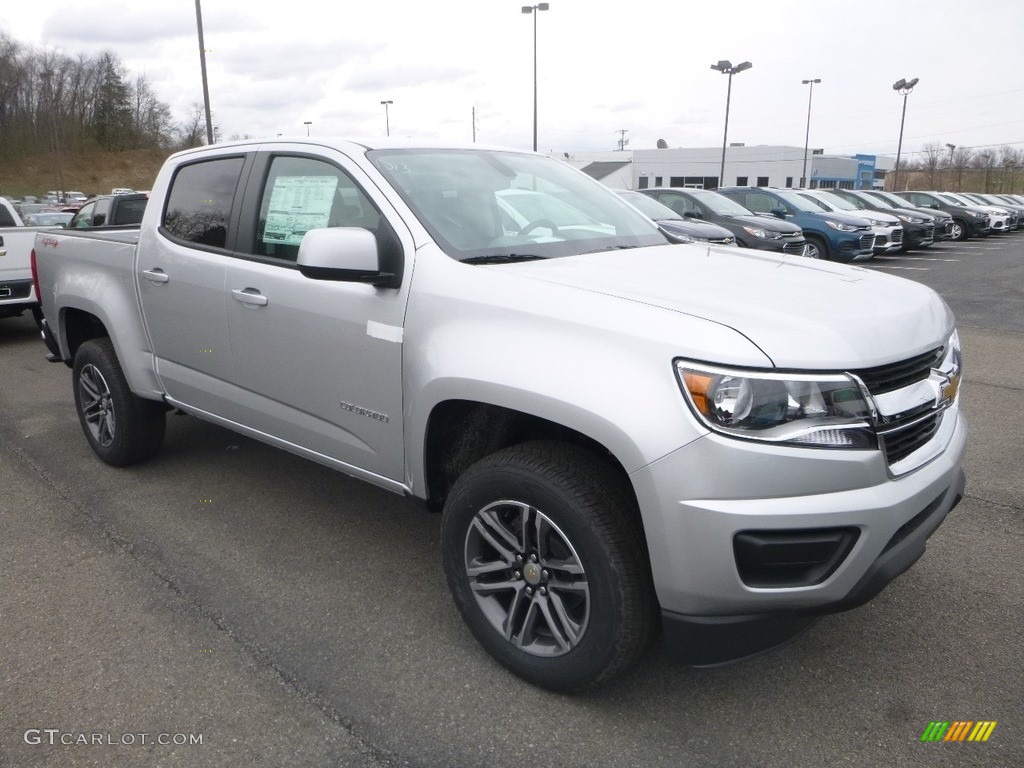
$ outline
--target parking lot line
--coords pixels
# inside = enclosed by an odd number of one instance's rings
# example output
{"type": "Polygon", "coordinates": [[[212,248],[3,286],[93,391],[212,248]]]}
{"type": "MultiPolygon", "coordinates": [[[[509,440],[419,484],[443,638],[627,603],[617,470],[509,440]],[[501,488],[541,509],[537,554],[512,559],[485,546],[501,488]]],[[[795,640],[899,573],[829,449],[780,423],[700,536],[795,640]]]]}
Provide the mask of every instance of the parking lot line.
{"type": "Polygon", "coordinates": [[[900,270],[923,271],[930,271],[930,269],[926,267],[908,267],[892,265],[884,265],[873,264],[869,265],[863,265],[878,269],[891,269],[900,270]]]}
{"type": "Polygon", "coordinates": [[[906,261],[906,260],[913,261],[926,261],[949,262],[959,262],[959,259],[952,259],[932,257],[903,256],[902,256],[900,257],[894,257],[906,261]]]}

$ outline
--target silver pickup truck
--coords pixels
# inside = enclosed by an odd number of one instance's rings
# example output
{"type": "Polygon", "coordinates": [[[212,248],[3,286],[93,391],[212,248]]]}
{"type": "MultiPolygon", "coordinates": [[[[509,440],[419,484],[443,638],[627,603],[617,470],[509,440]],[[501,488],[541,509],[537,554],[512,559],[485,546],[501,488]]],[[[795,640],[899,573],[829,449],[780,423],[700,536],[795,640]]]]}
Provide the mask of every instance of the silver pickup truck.
{"type": "Polygon", "coordinates": [[[963,491],[966,426],[959,407],[961,352],[952,314],[935,292],[913,282],[856,268],[751,250],[670,244],[655,225],[610,191],[555,158],[508,150],[386,142],[281,140],[218,145],[173,155],[161,170],[139,231],[41,236],[35,250],[48,356],[71,367],[75,405],[89,446],[106,462],[120,467],[152,458],[161,446],[167,409],[185,411],[425,503],[441,513],[441,557],[454,600],[471,632],[498,661],[537,685],[563,691],[596,684],[637,660],[659,629],[671,653],[688,664],[711,665],[749,656],[784,641],[822,615],[862,605],[914,562],[963,491]]]}

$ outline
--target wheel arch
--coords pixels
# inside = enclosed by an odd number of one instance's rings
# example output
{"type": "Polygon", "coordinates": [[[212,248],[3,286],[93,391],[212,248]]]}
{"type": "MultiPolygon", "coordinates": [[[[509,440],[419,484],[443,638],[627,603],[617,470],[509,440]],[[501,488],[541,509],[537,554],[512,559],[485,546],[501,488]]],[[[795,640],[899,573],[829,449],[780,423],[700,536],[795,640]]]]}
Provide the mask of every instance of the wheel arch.
{"type": "Polygon", "coordinates": [[[513,445],[538,440],[553,440],[577,445],[605,461],[611,471],[621,475],[636,500],[626,463],[638,462],[637,456],[628,457],[625,462],[600,439],[564,423],[509,407],[476,400],[450,399],[436,403],[427,418],[423,444],[420,484],[429,507],[436,511],[442,507],[452,485],[460,474],[479,459],[513,445]]]}
{"type": "MultiPolygon", "coordinates": [[[[114,322],[109,312],[88,302],[73,301],[61,307],[58,316],[58,324],[61,353],[66,366],[72,367],[76,352],[83,343],[92,339],[109,338],[122,369],[132,391],[142,398],[162,400],[162,390],[158,382],[153,365],[153,359],[137,309],[129,311],[121,322],[114,322]]],[[[114,306],[115,315],[119,315],[122,308],[114,306]]]]}

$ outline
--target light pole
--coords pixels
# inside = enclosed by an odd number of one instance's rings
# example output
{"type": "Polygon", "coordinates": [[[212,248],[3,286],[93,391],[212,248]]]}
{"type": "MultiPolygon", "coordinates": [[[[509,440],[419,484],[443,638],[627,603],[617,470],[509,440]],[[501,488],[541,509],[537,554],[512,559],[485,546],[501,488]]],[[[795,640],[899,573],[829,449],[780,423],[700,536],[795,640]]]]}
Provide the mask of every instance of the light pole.
{"type": "Polygon", "coordinates": [[[206,61],[206,53],[200,0],[195,0],[199,47],[200,51],[201,73],[203,91],[208,144],[214,144],[214,139],[208,84],[206,61]]]}
{"type": "Polygon", "coordinates": [[[733,75],[751,68],[752,64],[748,61],[743,62],[735,66],[728,60],[721,60],[716,64],[711,65],[711,69],[718,71],[723,74],[728,75],[727,102],[726,107],[725,122],[719,180],[719,187],[724,186],[724,168],[726,152],[728,129],[728,124],[731,96],[731,81],[733,75]]]}
{"type": "Polygon", "coordinates": [[[311,136],[310,135],[310,127],[312,123],[312,121],[304,121],[304,125],[306,126],[307,130],[307,137],[311,136]]]}
{"type": "Polygon", "coordinates": [[[544,2],[529,6],[522,6],[521,11],[524,14],[532,14],[534,25],[534,40],[533,53],[534,63],[533,104],[533,150],[537,152],[538,142],[537,93],[537,83],[538,79],[537,72],[537,11],[549,11],[549,3],[544,2]]]}
{"type": "Polygon", "coordinates": [[[953,168],[953,155],[955,148],[956,150],[956,145],[951,143],[946,143],[946,146],[949,150],[950,157],[949,158],[949,162],[950,170],[954,169],[953,168]]]}
{"type": "Polygon", "coordinates": [[[892,89],[903,96],[903,104],[897,156],[895,166],[893,191],[898,193],[899,189],[899,180],[900,162],[905,118],[907,97],[919,81],[919,77],[908,81],[902,78],[893,84],[892,89]]]}
{"type": "Polygon", "coordinates": [[[800,186],[807,187],[807,171],[809,144],[809,131],[811,112],[811,107],[813,92],[813,85],[822,83],[820,79],[809,79],[807,80],[801,80],[802,84],[809,85],[808,111],[807,114],[807,126],[805,136],[805,149],[804,154],[803,169],[800,186]]]}
{"type": "Polygon", "coordinates": [[[385,107],[386,127],[386,134],[389,138],[390,135],[389,122],[389,105],[394,104],[393,100],[383,100],[379,103],[385,107]]]}

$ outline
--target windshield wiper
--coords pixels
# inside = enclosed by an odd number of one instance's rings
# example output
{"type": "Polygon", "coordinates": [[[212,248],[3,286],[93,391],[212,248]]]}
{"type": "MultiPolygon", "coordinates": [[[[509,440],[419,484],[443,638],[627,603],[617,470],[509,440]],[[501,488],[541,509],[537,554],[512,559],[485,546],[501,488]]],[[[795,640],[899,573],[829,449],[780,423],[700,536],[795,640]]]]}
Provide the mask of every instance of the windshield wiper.
{"type": "MultiPolygon", "coordinates": [[[[637,248],[639,246],[631,245],[623,245],[612,245],[590,251],[586,251],[585,253],[596,253],[615,250],[624,250],[637,248]]],[[[658,230],[663,232],[663,230],[658,230]]]]}
{"type": "Polygon", "coordinates": [[[533,254],[513,254],[497,254],[474,256],[460,260],[464,263],[475,264],[506,263],[511,263],[544,259],[545,257],[533,254]]]}

